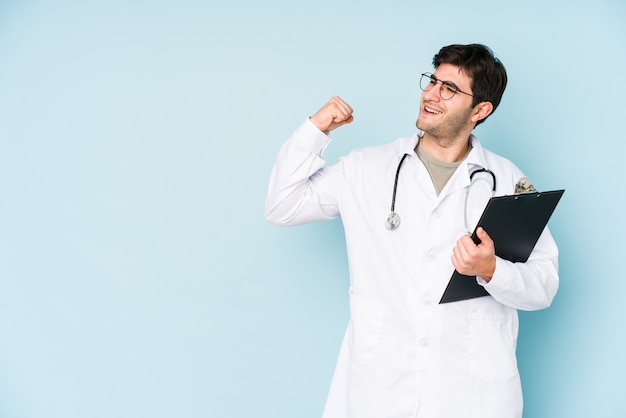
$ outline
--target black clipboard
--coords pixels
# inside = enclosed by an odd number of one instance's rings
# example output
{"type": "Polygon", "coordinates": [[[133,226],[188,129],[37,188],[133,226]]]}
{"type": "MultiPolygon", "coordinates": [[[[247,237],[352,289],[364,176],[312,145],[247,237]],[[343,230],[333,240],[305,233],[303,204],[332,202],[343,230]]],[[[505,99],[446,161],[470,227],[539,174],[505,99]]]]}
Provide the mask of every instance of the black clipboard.
{"type": "MultiPolygon", "coordinates": [[[[525,262],[529,257],[540,236],[543,231],[563,194],[565,190],[555,190],[546,192],[537,192],[514,195],[494,197],[489,200],[479,220],[476,228],[481,227],[487,232],[494,242],[496,256],[514,262],[525,262]]],[[[462,275],[455,270],[440,300],[440,304],[464,300],[489,295],[486,289],[477,282],[475,276],[462,275]]],[[[475,230],[471,236],[476,244],[480,243],[475,230]]]]}

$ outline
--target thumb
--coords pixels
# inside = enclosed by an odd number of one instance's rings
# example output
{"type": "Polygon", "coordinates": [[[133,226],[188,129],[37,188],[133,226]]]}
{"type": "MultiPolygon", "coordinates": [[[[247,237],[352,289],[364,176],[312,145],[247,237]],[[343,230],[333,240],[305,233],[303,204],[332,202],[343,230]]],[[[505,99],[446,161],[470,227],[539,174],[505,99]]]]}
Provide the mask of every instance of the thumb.
{"type": "Polygon", "coordinates": [[[340,118],[334,115],[333,116],[333,122],[337,123],[338,125],[342,125],[351,123],[354,119],[353,115],[349,115],[348,117],[344,119],[340,119],[340,118]]]}
{"type": "Polygon", "coordinates": [[[476,232],[478,238],[480,239],[481,243],[488,245],[493,245],[493,242],[490,237],[485,230],[481,227],[479,227],[476,232]]]}

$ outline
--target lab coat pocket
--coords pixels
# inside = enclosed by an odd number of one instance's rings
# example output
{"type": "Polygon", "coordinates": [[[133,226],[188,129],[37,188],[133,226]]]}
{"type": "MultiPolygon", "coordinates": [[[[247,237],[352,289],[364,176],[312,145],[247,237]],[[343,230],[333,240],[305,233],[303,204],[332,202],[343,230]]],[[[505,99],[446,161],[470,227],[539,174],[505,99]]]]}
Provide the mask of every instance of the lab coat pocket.
{"type": "Polygon", "coordinates": [[[351,288],[350,293],[350,356],[353,362],[360,365],[366,365],[370,363],[374,356],[380,335],[385,315],[385,305],[379,302],[373,300],[367,299],[355,294],[351,288]]]}
{"type": "Polygon", "coordinates": [[[515,351],[516,347],[518,324],[517,316],[513,314],[471,314],[469,337],[469,365],[472,376],[481,382],[504,382],[516,378],[518,374],[517,364],[515,351]]]}

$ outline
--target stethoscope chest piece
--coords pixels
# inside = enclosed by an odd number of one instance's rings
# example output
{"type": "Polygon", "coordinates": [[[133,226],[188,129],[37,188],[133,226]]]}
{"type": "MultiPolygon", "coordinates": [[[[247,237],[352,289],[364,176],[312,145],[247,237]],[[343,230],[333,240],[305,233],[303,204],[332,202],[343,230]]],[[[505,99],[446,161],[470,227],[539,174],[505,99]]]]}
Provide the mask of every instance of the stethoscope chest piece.
{"type": "Polygon", "coordinates": [[[388,216],[386,220],[385,225],[388,230],[393,230],[397,229],[400,223],[400,218],[398,214],[394,212],[391,212],[388,216]]]}

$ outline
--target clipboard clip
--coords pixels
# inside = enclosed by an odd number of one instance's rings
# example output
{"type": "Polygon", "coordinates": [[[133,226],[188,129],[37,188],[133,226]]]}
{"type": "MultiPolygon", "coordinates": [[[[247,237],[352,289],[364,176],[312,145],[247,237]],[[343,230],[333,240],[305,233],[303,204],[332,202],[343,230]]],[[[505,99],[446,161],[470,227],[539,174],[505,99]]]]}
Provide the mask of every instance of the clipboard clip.
{"type": "Polygon", "coordinates": [[[523,177],[518,180],[518,181],[515,186],[515,190],[514,193],[516,195],[528,193],[532,193],[537,192],[536,188],[534,186],[530,181],[528,177],[523,177]]]}

